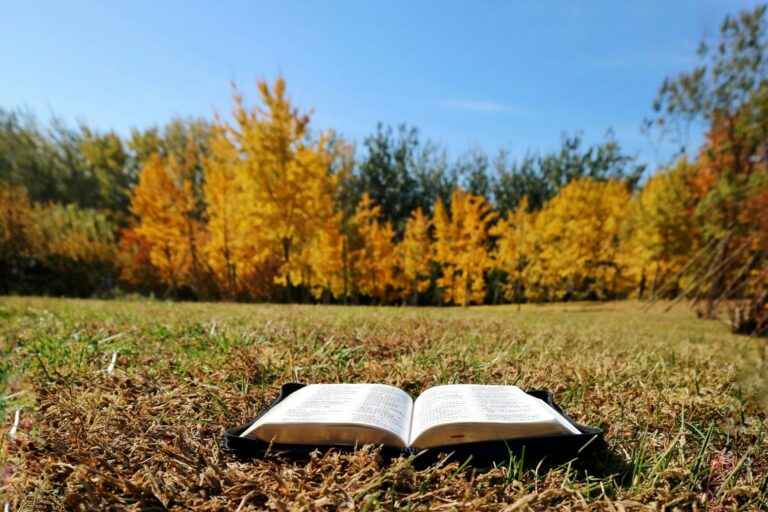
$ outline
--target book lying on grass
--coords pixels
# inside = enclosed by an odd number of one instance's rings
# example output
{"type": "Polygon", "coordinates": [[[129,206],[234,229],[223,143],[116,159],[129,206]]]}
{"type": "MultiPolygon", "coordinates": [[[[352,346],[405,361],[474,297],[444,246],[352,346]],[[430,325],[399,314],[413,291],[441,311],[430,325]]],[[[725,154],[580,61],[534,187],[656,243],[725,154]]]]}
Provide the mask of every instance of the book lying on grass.
{"type": "Polygon", "coordinates": [[[427,390],[414,401],[408,394],[395,388],[378,385],[309,385],[298,383],[284,383],[272,404],[253,419],[243,424],[226,429],[221,446],[224,451],[242,458],[260,458],[276,456],[286,460],[307,461],[315,451],[326,452],[330,450],[349,452],[368,442],[380,446],[379,454],[386,460],[418,454],[413,464],[419,468],[440,461],[455,460],[478,467],[489,467],[507,462],[512,455],[534,464],[538,461],[563,462],[603,452],[605,445],[602,429],[577,423],[567,416],[555,402],[552,393],[546,390],[530,390],[523,392],[511,386],[438,386],[427,390]]]}
{"type": "Polygon", "coordinates": [[[353,445],[372,444],[403,449],[423,449],[470,443],[528,438],[583,434],[564,415],[544,401],[529,394],[514,386],[490,385],[445,385],[429,388],[414,400],[406,392],[391,386],[379,384],[312,384],[300,388],[272,407],[242,432],[241,437],[255,438],[264,442],[291,445],[353,445]]]}

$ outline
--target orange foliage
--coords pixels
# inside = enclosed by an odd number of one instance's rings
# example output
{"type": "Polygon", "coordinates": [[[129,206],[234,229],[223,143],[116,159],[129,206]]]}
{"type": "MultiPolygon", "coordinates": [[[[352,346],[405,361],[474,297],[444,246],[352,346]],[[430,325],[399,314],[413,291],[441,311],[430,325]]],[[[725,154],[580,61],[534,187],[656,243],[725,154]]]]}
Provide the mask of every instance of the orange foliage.
{"type": "Polygon", "coordinates": [[[188,285],[198,297],[205,295],[203,267],[200,256],[200,247],[205,236],[204,225],[197,216],[195,169],[198,162],[198,152],[196,146],[190,141],[182,155],[172,154],[166,157],[156,153],[151,156],[142,168],[138,184],[132,194],[131,211],[139,220],[133,231],[148,247],[149,260],[161,281],[167,286],[170,293],[175,293],[178,288],[188,285]]]}

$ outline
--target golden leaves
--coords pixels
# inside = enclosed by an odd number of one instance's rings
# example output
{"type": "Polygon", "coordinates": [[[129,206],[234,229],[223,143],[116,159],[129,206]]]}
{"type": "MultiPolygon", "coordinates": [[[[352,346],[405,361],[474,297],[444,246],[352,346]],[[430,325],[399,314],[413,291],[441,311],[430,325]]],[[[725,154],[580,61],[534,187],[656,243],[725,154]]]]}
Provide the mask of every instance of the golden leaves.
{"type": "Polygon", "coordinates": [[[434,220],[435,231],[434,258],[441,266],[441,275],[436,282],[443,290],[443,299],[447,302],[465,306],[471,303],[482,303],[485,297],[484,271],[490,266],[488,227],[496,215],[483,197],[470,194],[459,189],[452,192],[450,207],[448,211],[439,199],[436,205],[434,220]]]}

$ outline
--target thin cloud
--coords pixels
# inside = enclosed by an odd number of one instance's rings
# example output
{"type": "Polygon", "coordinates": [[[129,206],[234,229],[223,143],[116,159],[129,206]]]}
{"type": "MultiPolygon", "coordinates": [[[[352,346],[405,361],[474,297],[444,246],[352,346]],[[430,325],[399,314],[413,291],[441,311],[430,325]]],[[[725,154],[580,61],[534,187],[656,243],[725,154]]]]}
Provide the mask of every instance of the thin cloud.
{"type": "Polygon", "coordinates": [[[493,113],[497,114],[502,113],[506,114],[523,115],[527,113],[525,109],[512,105],[494,101],[472,100],[449,100],[441,102],[441,105],[453,109],[481,113],[493,113]]]}

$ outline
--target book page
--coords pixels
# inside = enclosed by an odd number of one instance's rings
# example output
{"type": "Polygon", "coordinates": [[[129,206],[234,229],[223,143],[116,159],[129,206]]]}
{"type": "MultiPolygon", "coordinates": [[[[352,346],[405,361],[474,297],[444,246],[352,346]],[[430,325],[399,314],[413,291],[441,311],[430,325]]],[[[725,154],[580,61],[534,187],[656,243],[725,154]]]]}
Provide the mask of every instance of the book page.
{"type": "MultiPolygon", "coordinates": [[[[515,386],[469,385],[446,385],[429,388],[415,401],[413,415],[410,442],[412,443],[423,434],[433,428],[453,424],[469,425],[450,433],[455,442],[469,442],[477,439],[481,431],[486,435],[501,430],[482,427],[489,424],[508,424],[518,426],[517,431],[525,432],[526,428],[535,433],[534,426],[542,424],[542,432],[557,431],[572,431],[576,430],[563,419],[561,423],[554,410],[541,401],[527,394],[515,386]]],[[[446,439],[446,444],[454,441],[446,439]]]]}
{"type": "MultiPolygon", "coordinates": [[[[359,426],[385,430],[395,435],[406,445],[409,435],[413,403],[411,397],[403,391],[392,386],[377,384],[313,384],[296,391],[264,415],[241,435],[246,436],[264,426],[311,424],[316,426],[316,430],[334,426],[359,426]]],[[[318,436],[331,440],[332,436],[317,432],[318,436]]],[[[347,436],[350,430],[342,431],[337,429],[336,433],[347,436]]],[[[274,432],[275,428],[268,431],[274,432]]]]}

